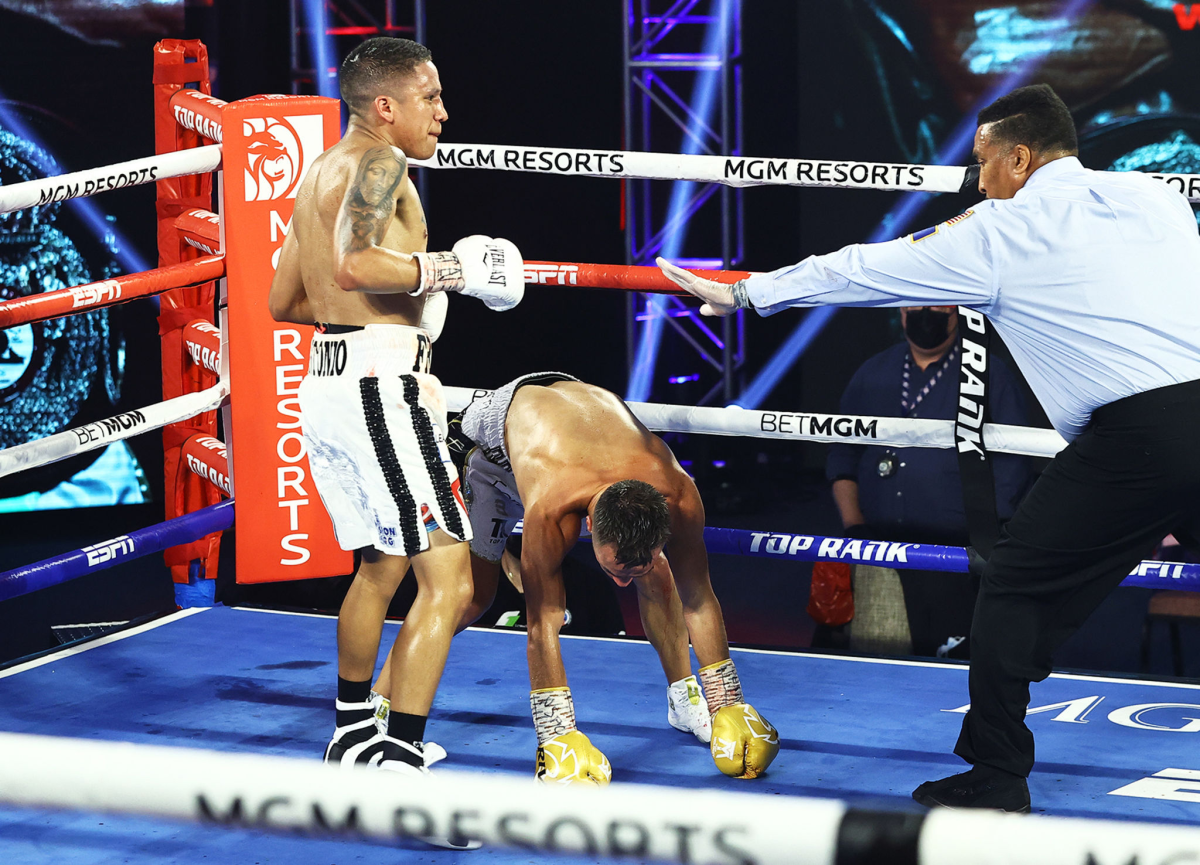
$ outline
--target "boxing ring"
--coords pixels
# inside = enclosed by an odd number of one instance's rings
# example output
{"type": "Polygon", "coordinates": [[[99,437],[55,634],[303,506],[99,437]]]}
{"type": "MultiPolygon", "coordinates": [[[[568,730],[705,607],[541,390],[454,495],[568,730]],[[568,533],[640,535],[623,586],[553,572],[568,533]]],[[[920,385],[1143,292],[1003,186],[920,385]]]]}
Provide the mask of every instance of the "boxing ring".
{"type": "MultiPolygon", "coordinates": [[[[333,618],[218,607],[187,611],[0,673],[0,794],[8,801],[44,797],[80,808],[80,813],[19,806],[0,809],[0,848],[7,862],[91,863],[173,861],[337,862],[377,858],[451,862],[467,856],[499,862],[529,861],[531,849],[677,861],[828,862],[844,807],[913,823],[923,811],[908,798],[913,780],[951,772],[959,761],[944,749],[957,732],[965,689],[965,666],[733,649],[733,656],[763,712],[782,730],[781,753],[769,773],[751,785],[714,773],[707,747],[664,724],[661,676],[654,650],[642,641],[563,637],[564,660],[580,687],[576,706],[582,727],[614,763],[614,783],[603,791],[545,790],[529,779],[536,739],[528,718],[524,634],[474,628],[455,638],[430,722],[430,733],[450,746],[450,756],[431,780],[446,785],[419,791],[366,771],[345,773],[319,764],[329,719],[329,682],[336,664],[333,618]],[[309,800],[320,802],[327,831],[344,826],[349,802],[359,802],[364,825],[371,805],[408,808],[402,826],[419,833],[428,815],[443,832],[457,810],[463,832],[487,833],[486,847],[468,854],[417,848],[398,854],[363,839],[336,841],[257,831],[255,825],[318,829],[309,800]],[[111,813],[113,809],[197,819],[200,826],[111,813]],[[48,744],[16,739],[11,734],[56,735],[48,744]],[[194,813],[196,791],[204,791],[207,812],[194,813]],[[290,758],[285,764],[253,762],[264,756],[290,758]],[[207,750],[165,753],[150,746],[207,750]],[[353,775],[349,792],[336,785],[353,775]]],[[[1167,824],[1195,825],[1200,781],[1179,729],[1199,726],[1200,686],[1057,674],[1034,687],[1030,721],[1042,756],[1030,779],[1036,810],[1053,816],[1155,821],[1149,836],[1165,848],[1195,850],[1194,828],[1175,838],[1167,824]]],[[[925,820],[929,832],[936,817],[963,818],[965,828],[947,827],[952,845],[967,831],[973,851],[994,843],[1012,853],[1004,862],[1086,861],[1086,854],[1062,859],[1075,822],[936,811],[925,820]]],[[[1139,842],[1138,824],[1082,823],[1096,862],[1127,862],[1139,842]]],[[[396,825],[377,814],[362,830],[389,836],[396,825]]],[[[959,854],[922,862],[968,862],[959,854]]]]}
{"type": "MultiPolygon", "coordinates": [[[[1059,862],[1194,861],[1200,852],[1200,766],[1187,734],[1200,733],[1200,685],[1060,674],[1034,686],[1029,720],[1041,746],[1030,784],[1038,817],[922,810],[908,796],[915,783],[962,764],[947,751],[966,709],[965,665],[733,649],[756,705],[782,730],[781,753],[767,775],[748,786],[714,772],[708,750],[664,724],[661,677],[653,648],[638,639],[562,638],[571,676],[592,683],[575,697],[580,724],[614,764],[614,786],[603,790],[539,789],[529,779],[536,737],[528,721],[525,639],[521,633],[472,629],[456,638],[429,722],[451,754],[433,778],[415,785],[365,770],[344,771],[321,765],[336,661],[334,618],[217,606],[194,608],[0,671],[0,850],[8,862],[213,861],[339,861],[386,856],[526,862],[534,852],[681,862],[961,862],[1059,862]],[[418,839],[434,834],[479,839],[486,846],[470,853],[431,850],[418,839]],[[393,855],[380,841],[412,851],[393,855]]],[[[972,181],[969,169],[469,145],[441,146],[429,167],[537,171],[572,175],[955,192],[972,181]]],[[[170,100],[175,119],[210,143],[170,154],[0,189],[0,212],[139,183],[230,169],[228,143],[238,119],[262,139],[256,109],[285,112],[289,97],[258,97],[230,104],[184,88],[170,100]]],[[[150,527],[0,575],[0,601],[138,557],[193,542],[235,525],[234,451],[213,435],[193,435],[181,444],[181,461],[223,500],[150,527]]],[[[632,411],[655,431],[897,446],[955,447],[954,422],[633,403],[632,411]]],[[[227,322],[197,319],[183,328],[183,348],[217,382],[162,403],[0,451],[0,478],[211,412],[236,399],[227,322]]],[[[0,328],[29,324],[233,276],[239,233],[226,233],[226,214],[193,207],[174,220],[182,238],[205,254],[155,270],[0,303],[0,328]]],[[[963,548],[709,527],[704,538],[713,555],[858,563],[965,572],[969,561],[963,548]]],[[[539,285],[680,293],[657,269],[530,260],[525,280],[539,285]]],[[[1063,444],[1054,432],[986,424],[981,433],[989,451],[1051,457],[1063,444]]],[[[1200,590],[1200,565],[1144,561],[1125,585],[1200,590]]],[[[1162,175],[1191,200],[1200,200],[1200,176],[1162,175]]],[[[449,409],[461,410],[478,391],[448,387],[449,409]]],[[[242,491],[244,508],[259,491],[251,481],[242,491]]],[[[275,189],[259,186],[262,201],[280,197],[275,189]]],[[[746,274],[704,274],[731,281],[746,274]]],[[[276,337],[275,355],[290,349],[276,337]]]]}

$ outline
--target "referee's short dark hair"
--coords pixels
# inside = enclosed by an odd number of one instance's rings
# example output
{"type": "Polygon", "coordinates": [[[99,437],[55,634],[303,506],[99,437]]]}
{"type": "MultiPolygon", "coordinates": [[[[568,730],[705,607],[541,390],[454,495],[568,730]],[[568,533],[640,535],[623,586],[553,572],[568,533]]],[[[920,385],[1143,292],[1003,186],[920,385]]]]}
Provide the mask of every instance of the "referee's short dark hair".
{"type": "Polygon", "coordinates": [[[665,544],[670,534],[670,514],[664,495],[649,484],[640,480],[628,479],[613,483],[601,494],[593,510],[591,527],[595,540],[602,545],[615,545],[614,557],[619,565],[640,567],[650,563],[656,550],[665,544]]]}
{"type": "Polygon", "coordinates": [[[978,113],[977,125],[995,124],[989,132],[997,140],[1012,146],[1023,144],[1036,153],[1064,152],[1071,155],[1078,154],[1078,143],[1074,121],[1066,105],[1049,85],[1039,84],[1019,88],[993,102],[978,113]]]}
{"type": "Polygon", "coordinates": [[[411,40],[394,37],[375,37],[366,40],[354,48],[344,59],[339,69],[339,87],[342,98],[352,114],[363,116],[375,97],[394,84],[395,80],[412,74],[419,65],[431,60],[431,53],[427,47],[411,40]]]}

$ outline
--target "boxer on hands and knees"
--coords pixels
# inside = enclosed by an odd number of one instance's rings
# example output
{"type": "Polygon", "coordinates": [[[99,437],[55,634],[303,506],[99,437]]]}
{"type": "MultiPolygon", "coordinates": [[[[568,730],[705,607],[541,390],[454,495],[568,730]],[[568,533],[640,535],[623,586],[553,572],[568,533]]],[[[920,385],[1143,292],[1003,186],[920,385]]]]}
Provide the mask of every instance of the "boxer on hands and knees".
{"type": "Polygon", "coordinates": [[[455,628],[473,597],[468,548],[471,532],[456,473],[445,444],[446,412],[441,383],[429,373],[431,346],[441,331],[449,290],[477,297],[492,309],[505,310],[517,305],[524,292],[522,259],[512,242],[476,236],[459,241],[451,252],[426,253],[427,233],[421,202],[407,172],[407,159],[432,157],[446,115],[437,71],[427,48],[406,39],[374,38],[353,49],[340,68],[340,88],[351,118],[343,139],[319,157],[302,182],[270,292],[269,307],[274,320],[317,325],[308,372],[299,390],[303,432],[314,479],[343,549],[360,551],[361,563],[339,614],[336,730],[325,752],[326,763],[369,763],[405,773],[426,772],[425,724],[455,628]],[[377,731],[369,695],[386,608],[411,563],[418,583],[417,597],[392,650],[392,707],[386,732],[377,731]]]}
{"type": "Polygon", "coordinates": [[[1161,181],[1137,174],[1085,170],[1077,158],[1076,132],[1069,110],[1048,86],[1020,87],[979,112],[975,144],[980,190],[989,198],[950,222],[886,243],[855,245],[729,286],[703,280],[660,259],[664,273],[705,302],[702,313],[724,315],[743,307],[770,314],[791,306],[839,305],[889,306],[961,304],[989,316],[1057,430],[1070,442],[1042,474],[1006,526],[984,570],[971,631],[970,702],[955,752],[974,767],[967,772],[919,785],[912,795],[922,804],[1029,811],[1027,779],[1034,762],[1034,737],[1025,723],[1030,684],[1050,675],[1053,654],[1143,557],[1169,532],[1194,543],[1200,533],[1200,454],[1193,444],[1200,416],[1200,310],[1194,275],[1200,268],[1200,239],[1194,214],[1184,198],[1161,181]]]}
{"type": "Polygon", "coordinates": [[[495,594],[505,542],[518,519],[524,518],[521,571],[527,606],[531,707],[538,738],[537,777],[545,783],[607,783],[612,773],[607,758],[579,731],[558,641],[565,608],[561,563],[587,526],[599,566],[620,586],[635,585],[644,630],[658,653],[668,682],[668,721],[708,743],[717,765],[725,774],[751,779],[765,770],[778,751],[778,734],[745,700],[730,654],[720,607],[711,587],[703,537],[704,509],[696,487],[661,439],[648,431],[616,395],[557,372],[526,375],[474,401],[462,415],[462,433],[473,442],[463,472],[470,512],[475,593],[464,626],[488,609],[495,594]],[[700,665],[699,680],[690,672],[689,637],[700,665]]]}

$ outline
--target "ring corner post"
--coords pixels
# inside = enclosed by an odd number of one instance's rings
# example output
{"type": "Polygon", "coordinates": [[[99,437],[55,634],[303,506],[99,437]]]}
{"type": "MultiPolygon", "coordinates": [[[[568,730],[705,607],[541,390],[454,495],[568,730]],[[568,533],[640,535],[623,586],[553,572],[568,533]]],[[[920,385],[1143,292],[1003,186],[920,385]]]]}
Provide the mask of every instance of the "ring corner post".
{"type": "MultiPolygon", "coordinates": [[[[211,94],[207,47],[198,40],[167,39],[156,43],[153,50],[153,92],[156,153],[163,154],[201,146],[200,135],[177,124],[170,106],[171,97],[190,84],[206,96],[211,94]]],[[[188,364],[182,338],[184,326],[198,317],[211,322],[214,314],[215,282],[190,288],[178,289],[160,295],[159,329],[162,345],[163,400],[210,388],[216,381],[214,374],[188,364]]],[[[220,502],[220,493],[189,471],[181,456],[183,442],[193,434],[217,435],[217,413],[213,411],[163,428],[165,519],[171,519],[220,502]]],[[[182,242],[174,220],[189,208],[212,209],[212,174],[199,174],[156,181],[156,207],[158,263],[161,268],[198,257],[200,251],[182,242]]],[[[220,531],[195,541],[166,549],[163,556],[178,590],[197,579],[215,579],[219,554],[220,531]]]]}
{"type": "Polygon", "coordinates": [[[306,371],[312,326],[275,323],[266,306],[278,254],[291,223],[297,187],[314,160],[340,137],[339,101],[315,96],[258,96],[230,103],[224,108],[222,193],[228,297],[227,316],[231,426],[225,431],[234,483],[238,533],[236,565],[238,583],[267,582],[342,575],[352,571],[352,555],[340,549],[311,475],[300,425],[298,386],[306,371]]]}

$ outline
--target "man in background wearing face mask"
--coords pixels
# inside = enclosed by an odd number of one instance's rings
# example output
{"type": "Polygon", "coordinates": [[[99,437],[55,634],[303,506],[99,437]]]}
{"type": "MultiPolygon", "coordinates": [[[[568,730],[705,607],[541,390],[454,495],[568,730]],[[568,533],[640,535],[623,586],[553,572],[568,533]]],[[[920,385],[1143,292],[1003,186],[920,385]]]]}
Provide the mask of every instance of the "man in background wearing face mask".
{"type": "MultiPolygon", "coordinates": [[[[829,448],[826,471],[848,537],[959,545],[969,542],[956,454],[953,450],[836,444],[829,448]]],[[[859,566],[853,568],[854,617],[841,632],[820,630],[816,641],[867,652],[965,657],[976,589],[974,582],[959,574],[859,566]]],[[[845,414],[949,420],[957,416],[960,345],[956,307],[902,307],[900,312],[906,340],[870,358],[857,371],[841,397],[840,411],[845,414]]],[[[1027,458],[997,453],[994,458],[998,516],[1007,521],[1034,477],[1027,458]]],[[[1024,401],[1010,369],[997,357],[991,368],[993,422],[1022,425],[1028,424],[1024,401]]],[[[815,582],[834,577],[824,565],[816,569],[815,582]]]]}

